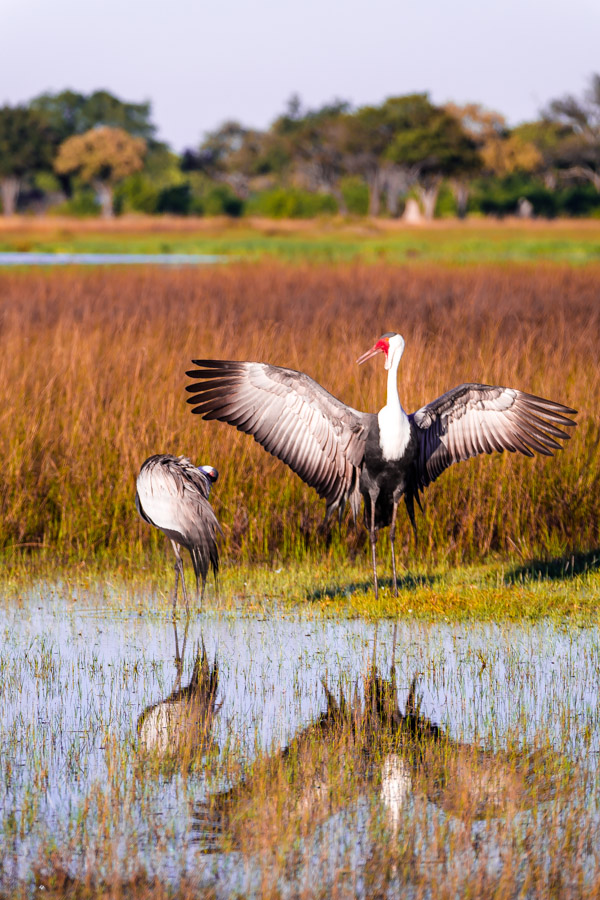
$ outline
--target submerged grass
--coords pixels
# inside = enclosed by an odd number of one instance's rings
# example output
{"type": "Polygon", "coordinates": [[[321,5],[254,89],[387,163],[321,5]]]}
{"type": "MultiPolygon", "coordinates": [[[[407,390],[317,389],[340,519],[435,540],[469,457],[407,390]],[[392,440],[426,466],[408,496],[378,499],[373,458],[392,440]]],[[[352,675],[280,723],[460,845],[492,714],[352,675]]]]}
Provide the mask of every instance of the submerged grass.
{"type": "Polygon", "coordinates": [[[31,601],[4,632],[0,657],[0,712],[5,725],[0,763],[1,816],[0,896],[14,900],[43,892],[49,897],[241,897],[440,898],[595,897],[600,887],[600,845],[598,839],[598,679],[600,649],[594,629],[569,631],[549,626],[422,627],[400,623],[396,639],[391,624],[381,625],[375,646],[372,625],[291,619],[211,617],[200,623],[209,651],[200,650],[198,621],[178,637],[183,659],[174,671],[169,623],[95,618],[62,605],[57,618],[31,601]]]}

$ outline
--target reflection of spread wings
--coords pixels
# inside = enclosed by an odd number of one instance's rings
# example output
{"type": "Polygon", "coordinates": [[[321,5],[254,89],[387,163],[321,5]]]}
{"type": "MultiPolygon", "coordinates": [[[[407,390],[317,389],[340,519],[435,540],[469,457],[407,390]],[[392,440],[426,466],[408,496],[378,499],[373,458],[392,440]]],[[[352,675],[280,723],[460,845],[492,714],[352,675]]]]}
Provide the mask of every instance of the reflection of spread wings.
{"type": "Polygon", "coordinates": [[[417,468],[418,487],[422,489],[436,479],[451,464],[480,454],[506,450],[532,456],[535,452],[550,456],[561,447],[557,440],[567,440],[570,436],[556,426],[574,426],[575,422],[565,416],[576,414],[574,410],[557,403],[510,388],[477,384],[464,384],[451,390],[414,413],[412,419],[417,428],[418,449],[417,468]]]}
{"type": "Polygon", "coordinates": [[[403,713],[399,707],[395,668],[386,679],[373,664],[365,679],[363,693],[356,689],[347,701],[341,691],[338,700],[323,682],[327,703],[326,711],[296,733],[287,746],[259,756],[245,778],[225,790],[207,796],[194,805],[194,831],[202,842],[204,852],[222,851],[225,834],[225,846],[264,848],[267,834],[274,843],[294,818],[305,828],[308,821],[314,829],[347,807],[349,790],[358,798],[363,790],[377,790],[393,832],[398,831],[410,810],[406,807],[411,795],[426,797],[450,815],[469,821],[536,805],[540,796],[549,797],[554,772],[564,779],[564,761],[550,751],[488,750],[475,743],[456,740],[422,713],[417,695],[417,675],[413,676],[403,713]],[[277,814],[264,816],[265,796],[271,799],[270,786],[274,785],[277,792],[277,814]]]}
{"type": "Polygon", "coordinates": [[[269,452],[284,462],[327,501],[327,514],[336,509],[342,510],[348,500],[355,516],[360,505],[359,477],[364,455],[366,437],[370,416],[345,405],[308,376],[294,370],[261,363],[212,360],[193,360],[201,368],[187,373],[190,377],[200,380],[186,388],[194,395],[187,400],[194,405],[193,411],[208,419],[224,421],[251,435],[269,452]]]}

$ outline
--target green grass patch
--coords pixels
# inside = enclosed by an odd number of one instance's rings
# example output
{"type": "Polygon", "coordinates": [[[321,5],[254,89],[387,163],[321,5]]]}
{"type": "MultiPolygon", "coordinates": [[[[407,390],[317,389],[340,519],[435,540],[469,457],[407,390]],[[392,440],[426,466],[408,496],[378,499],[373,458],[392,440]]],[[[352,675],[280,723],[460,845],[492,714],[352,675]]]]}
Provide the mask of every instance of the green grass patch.
{"type": "Polygon", "coordinates": [[[162,227],[159,219],[151,231],[134,222],[107,230],[91,224],[62,228],[28,226],[13,230],[0,231],[0,251],[83,253],[218,254],[251,260],[272,258],[288,262],[388,262],[396,264],[412,264],[438,262],[449,264],[493,263],[549,261],[578,265],[600,261],[600,224],[561,223],[555,224],[491,225],[487,223],[441,224],[426,228],[384,227],[367,221],[351,224],[314,222],[301,227],[288,223],[256,226],[246,222],[224,225],[203,222],[196,230],[188,225],[162,227]]]}
{"type": "MultiPolygon", "coordinates": [[[[268,614],[274,607],[310,616],[340,618],[401,618],[428,622],[568,620],[574,624],[594,625],[600,622],[600,551],[547,561],[493,560],[474,566],[417,565],[399,572],[397,597],[394,593],[388,567],[380,566],[379,599],[375,600],[368,559],[344,563],[307,556],[303,561],[272,566],[257,564],[224,564],[220,575],[218,594],[212,581],[208,584],[203,607],[215,611],[235,612],[243,615],[268,614]]],[[[2,585],[3,602],[12,603],[33,592],[44,604],[52,591],[71,598],[72,603],[101,605],[116,612],[136,610],[141,616],[170,615],[172,607],[173,571],[170,555],[158,553],[150,559],[139,558],[117,565],[97,560],[66,566],[47,559],[5,558],[2,585]]],[[[185,605],[180,591],[176,617],[185,618],[185,605]]],[[[201,608],[193,593],[189,608],[195,616],[201,608]]],[[[186,568],[188,589],[194,587],[190,566],[186,568]]]]}

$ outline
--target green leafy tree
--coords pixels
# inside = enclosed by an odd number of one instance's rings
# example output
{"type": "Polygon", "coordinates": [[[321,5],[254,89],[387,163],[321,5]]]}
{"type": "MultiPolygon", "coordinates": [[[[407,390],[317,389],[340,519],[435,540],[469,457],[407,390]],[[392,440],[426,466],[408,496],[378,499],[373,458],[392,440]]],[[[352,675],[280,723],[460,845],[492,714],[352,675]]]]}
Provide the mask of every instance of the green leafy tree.
{"type": "Polygon", "coordinates": [[[107,91],[100,90],[87,94],[67,90],[57,93],[44,93],[33,99],[30,104],[31,108],[41,112],[57,134],[61,142],[74,135],[84,133],[95,127],[104,126],[121,129],[136,137],[143,138],[150,146],[154,138],[156,128],[151,119],[151,106],[150,102],[136,103],[124,101],[107,91]]]}
{"type": "Polygon", "coordinates": [[[281,171],[290,163],[281,142],[275,134],[247,128],[233,119],[224,123],[218,129],[207,133],[198,151],[187,150],[183,155],[181,166],[184,172],[202,172],[212,180],[227,184],[240,199],[247,199],[254,181],[264,176],[281,171]]]}
{"type": "Polygon", "coordinates": [[[185,197],[189,197],[191,188],[188,178],[182,173],[180,156],[166,149],[157,149],[146,154],[143,170],[127,177],[117,185],[114,195],[114,208],[121,212],[141,212],[149,214],[156,212],[166,212],[180,214],[185,214],[191,210],[191,199],[188,205],[185,197]]]}
{"type": "Polygon", "coordinates": [[[568,132],[560,143],[558,150],[559,164],[567,177],[589,181],[600,193],[600,74],[593,74],[587,89],[580,99],[571,94],[552,101],[544,115],[547,120],[567,128],[568,132]]]}
{"type": "Polygon", "coordinates": [[[219,128],[207,133],[200,147],[195,161],[197,169],[204,172],[211,177],[223,174],[231,170],[233,166],[232,162],[243,147],[248,130],[236,120],[227,120],[219,128]]]}
{"type": "MultiPolygon", "coordinates": [[[[444,110],[458,121],[463,131],[472,141],[479,155],[481,171],[486,174],[502,178],[515,173],[528,173],[538,170],[542,163],[542,157],[534,143],[523,134],[510,130],[503,115],[494,110],[488,109],[479,104],[472,103],[461,106],[451,103],[445,106],[444,110]]],[[[466,211],[471,177],[476,173],[477,166],[473,165],[459,171],[450,179],[457,204],[459,216],[465,215],[466,211]]]]}
{"type": "Polygon", "coordinates": [[[110,218],[113,214],[113,191],[116,184],[124,178],[142,169],[147,144],[143,138],[137,138],[118,128],[101,127],[69,138],[61,144],[55,163],[55,170],[60,173],[77,173],[83,181],[92,185],[99,195],[103,216],[110,218]]]}
{"type": "MultiPolygon", "coordinates": [[[[147,163],[155,156],[161,156],[167,150],[166,146],[155,139],[156,128],[151,119],[152,110],[149,102],[136,103],[122,100],[106,90],[98,90],[88,94],[69,90],[42,94],[31,100],[30,107],[43,114],[58,137],[58,143],[62,143],[68,138],[102,126],[121,129],[134,136],[145,139],[148,148],[147,163]]],[[[73,177],[69,174],[58,174],[63,192],[69,197],[73,190],[73,177]]]]}
{"type": "Polygon", "coordinates": [[[316,109],[303,112],[298,96],[293,96],[288,105],[287,112],[274,122],[272,131],[281,142],[283,155],[290,159],[298,180],[305,188],[334,196],[343,215],[348,211],[344,195],[339,183],[347,172],[346,159],[347,128],[350,105],[347,101],[337,100],[316,109]]]}
{"type": "Polygon", "coordinates": [[[382,190],[388,188],[388,208],[395,215],[397,204],[397,198],[408,186],[403,173],[399,172],[385,156],[395,133],[395,125],[385,105],[381,107],[369,106],[363,107],[347,117],[345,124],[345,165],[348,173],[362,178],[367,186],[369,195],[368,212],[371,216],[379,216],[382,190]]]}
{"type": "Polygon", "coordinates": [[[369,215],[379,215],[382,193],[386,196],[387,208],[391,215],[397,215],[399,208],[399,198],[414,187],[419,191],[428,218],[432,216],[442,179],[465,171],[477,169],[480,162],[474,143],[464,132],[457,121],[443,110],[433,105],[425,93],[388,98],[381,106],[365,106],[346,118],[346,166],[349,173],[361,176],[369,188],[369,215]]]}
{"type": "Polygon", "coordinates": [[[460,122],[445,110],[432,104],[426,93],[397,98],[387,101],[396,123],[394,138],[385,153],[386,158],[406,172],[410,179],[414,181],[422,203],[426,219],[433,218],[440,187],[444,178],[453,178],[477,171],[481,165],[481,159],[474,140],[463,129],[460,122]]]}
{"type": "Polygon", "coordinates": [[[45,119],[40,113],[22,106],[0,108],[0,188],[4,215],[14,215],[23,177],[51,167],[53,157],[56,151],[56,136],[45,119]]]}
{"type": "Polygon", "coordinates": [[[529,145],[533,145],[538,153],[539,162],[534,171],[540,175],[546,188],[554,191],[557,187],[560,174],[569,164],[568,159],[564,152],[565,144],[573,133],[571,128],[563,123],[546,119],[541,119],[536,121],[524,123],[511,130],[511,135],[529,145]]]}

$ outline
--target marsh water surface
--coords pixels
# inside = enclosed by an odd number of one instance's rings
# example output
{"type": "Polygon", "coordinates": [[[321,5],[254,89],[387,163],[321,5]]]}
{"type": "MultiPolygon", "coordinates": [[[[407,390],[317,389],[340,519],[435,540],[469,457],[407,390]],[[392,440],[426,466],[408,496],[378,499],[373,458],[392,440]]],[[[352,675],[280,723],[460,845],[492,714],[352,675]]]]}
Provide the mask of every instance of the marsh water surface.
{"type": "Polygon", "coordinates": [[[572,820],[588,835],[577,872],[592,884],[596,872],[598,799],[600,641],[597,630],[544,624],[420,624],[410,620],[397,622],[394,678],[390,678],[394,622],[373,623],[360,620],[322,619],[273,609],[262,615],[211,610],[174,625],[163,607],[152,613],[108,608],[93,595],[75,597],[60,588],[40,587],[18,602],[4,602],[0,650],[0,840],[3,846],[0,880],[5,888],[30,881],[57,861],[73,876],[110,880],[117,868],[124,874],[140,871],[175,884],[184,876],[224,897],[235,891],[260,896],[268,873],[285,897],[313,878],[344,893],[369,894],[375,852],[389,847],[392,861],[383,893],[394,896],[409,846],[413,869],[440,864],[440,848],[445,848],[444,872],[452,874],[452,856],[464,868],[498,874],[508,834],[536,842],[541,872],[572,820]],[[393,696],[395,732],[383,738],[366,725],[358,752],[331,727],[335,711],[368,707],[373,662],[393,696]],[[276,843],[286,865],[276,865],[265,849],[269,839],[268,821],[288,809],[276,843]],[[409,721],[420,742],[418,754],[397,742],[400,726],[409,721]],[[291,757],[305,761],[309,750],[320,762],[289,767],[291,757]],[[445,749],[433,763],[428,741],[433,739],[445,749]],[[302,821],[292,840],[289,829],[292,813],[302,821]],[[252,803],[270,809],[252,819],[252,803]],[[284,797],[274,813],[268,794],[284,797]]]}
{"type": "Polygon", "coordinates": [[[191,266],[220,263],[227,261],[227,256],[214,254],[164,253],[110,253],[56,252],[18,251],[10,252],[2,251],[0,255],[0,266],[63,266],[80,265],[89,266],[140,265],[183,266],[191,266]]]}

